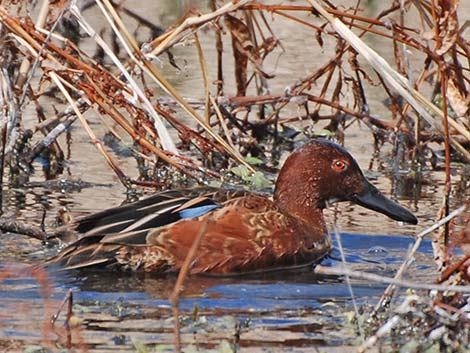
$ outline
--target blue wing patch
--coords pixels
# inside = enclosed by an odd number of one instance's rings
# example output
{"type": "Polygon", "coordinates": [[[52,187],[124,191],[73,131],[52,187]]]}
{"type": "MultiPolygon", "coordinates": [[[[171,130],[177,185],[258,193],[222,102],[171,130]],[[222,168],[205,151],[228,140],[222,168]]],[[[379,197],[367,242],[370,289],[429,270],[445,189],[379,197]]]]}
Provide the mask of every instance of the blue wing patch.
{"type": "Polygon", "coordinates": [[[182,210],[178,212],[179,215],[182,219],[187,218],[195,218],[203,215],[213,210],[214,209],[219,208],[222,206],[215,204],[209,204],[211,205],[196,206],[198,207],[189,208],[182,210]]]}

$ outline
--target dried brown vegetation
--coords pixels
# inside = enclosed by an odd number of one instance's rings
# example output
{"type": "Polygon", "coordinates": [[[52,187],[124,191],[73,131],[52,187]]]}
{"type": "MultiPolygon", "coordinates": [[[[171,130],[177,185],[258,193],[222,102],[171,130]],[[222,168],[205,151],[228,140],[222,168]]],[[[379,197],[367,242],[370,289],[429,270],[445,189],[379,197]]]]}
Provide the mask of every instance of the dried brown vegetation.
{"type": "MultiPolygon", "coordinates": [[[[402,8],[394,4],[374,18],[359,15],[359,9],[344,11],[334,8],[328,9],[330,26],[315,12],[309,16],[312,6],[273,5],[244,1],[225,4],[211,13],[203,15],[193,10],[172,27],[142,46],[132,37],[112,3],[105,1],[99,5],[113,38],[114,51],[91,26],[78,7],[57,3],[45,13],[44,23],[34,23],[30,18],[19,16],[26,9],[16,6],[1,9],[4,39],[2,47],[3,84],[4,116],[10,119],[4,130],[5,165],[15,171],[31,168],[31,163],[47,150],[47,158],[59,161],[67,156],[56,140],[78,118],[105,159],[124,183],[136,182],[127,178],[116,163],[111,153],[102,144],[84,116],[91,111],[100,117],[111,134],[131,146],[140,163],[174,168],[191,177],[214,177],[230,156],[244,164],[242,154],[263,155],[282,141],[282,131],[291,128],[298,130],[296,121],[307,120],[314,126],[320,121],[327,121],[326,130],[340,139],[349,125],[359,120],[369,126],[378,144],[388,141],[398,144],[397,136],[406,135],[406,149],[413,152],[418,161],[429,141],[444,141],[448,138],[450,144],[464,160],[469,161],[470,156],[465,147],[470,144],[468,128],[468,43],[460,31],[455,4],[444,2],[439,7],[426,4],[402,8]],[[311,28],[320,48],[327,42],[334,45],[331,58],[318,70],[305,77],[295,75],[285,92],[270,93],[270,82],[276,79],[276,72],[266,72],[264,61],[284,48],[269,22],[280,19],[311,28]],[[171,48],[189,37],[198,53],[205,84],[205,109],[201,114],[179,94],[154,65],[153,58],[171,52],[171,48]],[[372,51],[359,39],[366,34],[379,36],[393,46],[396,69],[375,67],[374,59],[381,65],[380,57],[367,57],[372,51]],[[207,77],[207,61],[198,41],[207,27],[215,33],[217,77],[207,77]],[[237,96],[226,96],[224,86],[227,74],[223,72],[222,60],[228,60],[223,37],[231,37],[237,96]],[[389,99],[389,113],[375,116],[370,112],[365,86],[383,90],[389,99]],[[424,64],[415,81],[409,81],[406,48],[420,53],[424,64]],[[154,93],[154,84],[160,85],[197,124],[193,124],[177,116],[174,108],[154,93]],[[113,63],[107,66],[80,48],[80,38],[87,35],[92,37],[103,56],[113,63]],[[224,157],[202,167],[198,157],[191,157],[180,148],[192,145],[205,157],[209,152],[224,157]],[[65,103],[55,116],[45,116],[46,97],[52,94],[65,103]],[[31,131],[24,126],[22,116],[29,106],[36,111],[38,123],[31,131]],[[421,26],[413,29],[404,23],[404,15],[412,11],[420,16],[421,26]],[[294,117],[288,104],[303,107],[304,113],[294,117]],[[345,29],[357,30],[358,37],[347,31],[338,32],[337,23],[342,23],[345,29]],[[163,120],[171,124],[179,136],[171,135],[163,120]],[[357,58],[364,54],[375,72],[357,58]],[[405,96],[400,87],[409,91],[405,96]],[[62,27],[62,36],[56,31],[62,27]]],[[[146,175],[143,181],[159,183],[158,178],[146,175]]]]}
{"type": "MultiPolygon", "coordinates": [[[[266,164],[277,166],[280,147],[293,141],[297,136],[333,136],[341,142],[351,125],[362,124],[368,127],[378,148],[386,143],[394,145],[394,166],[419,170],[425,166],[434,168],[438,148],[444,147],[447,190],[439,219],[449,213],[451,160],[470,162],[470,46],[467,25],[459,22],[457,0],[425,1],[393,2],[374,17],[366,16],[361,8],[341,8],[329,3],[324,7],[314,0],[301,4],[266,4],[260,1],[211,2],[211,10],[202,13],[194,9],[164,31],[127,8],[107,0],[92,2],[44,2],[35,20],[30,15],[26,1],[0,6],[1,36],[1,131],[2,151],[0,178],[13,186],[26,183],[39,157],[48,161],[44,178],[51,179],[61,175],[64,161],[69,159],[67,146],[57,140],[65,134],[69,141],[73,135],[71,128],[79,124],[126,188],[135,185],[164,188],[170,181],[172,172],[177,171],[186,178],[200,181],[225,177],[221,171],[235,163],[244,165],[247,171],[255,171],[245,157],[261,157],[266,164]],[[320,48],[330,55],[317,69],[305,75],[294,72],[285,90],[272,90],[278,76],[271,63],[286,50],[289,38],[279,38],[273,24],[280,21],[310,30],[317,43],[317,48],[306,47],[294,49],[311,51],[313,60],[320,48]],[[156,62],[158,57],[166,59],[177,68],[183,62],[172,54],[173,47],[189,43],[197,55],[203,80],[203,99],[195,101],[183,97],[160,71],[156,62]],[[106,133],[129,148],[139,167],[139,178],[128,177],[116,161],[115,151],[102,143],[106,133]],[[135,19],[153,33],[146,43],[138,43],[122,19],[127,17],[135,19]],[[101,32],[90,24],[85,11],[90,6],[96,6],[106,21],[103,30],[112,39],[105,41],[101,32]],[[386,42],[394,51],[387,62],[362,41],[366,37],[386,42]],[[379,114],[369,106],[368,93],[374,89],[387,99],[379,114]],[[81,43],[86,37],[92,40],[96,48],[95,56],[82,48],[81,43]],[[200,44],[212,40],[216,55],[209,58],[200,44]],[[234,61],[233,75],[225,72],[223,62],[234,61]],[[100,130],[89,121],[97,117],[101,120],[100,130]],[[226,83],[233,79],[236,89],[232,94],[226,83]]],[[[457,294],[420,302],[413,307],[426,306],[421,312],[436,310],[459,313],[450,328],[467,332],[468,323],[459,316],[466,311],[468,297],[457,294]]],[[[468,281],[468,259],[450,261],[448,231],[447,227],[435,245],[440,267],[446,269],[441,280],[447,280],[459,272],[459,283],[468,281]]],[[[437,325],[443,321],[430,314],[433,320],[422,324],[437,325]]],[[[461,243],[465,243],[468,231],[463,230],[461,243]]],[[[12,274],[8,271],[2,271],[0,280],[12,274]]],[[[172,299],[177,303],[179,285],[172,299]]]]}

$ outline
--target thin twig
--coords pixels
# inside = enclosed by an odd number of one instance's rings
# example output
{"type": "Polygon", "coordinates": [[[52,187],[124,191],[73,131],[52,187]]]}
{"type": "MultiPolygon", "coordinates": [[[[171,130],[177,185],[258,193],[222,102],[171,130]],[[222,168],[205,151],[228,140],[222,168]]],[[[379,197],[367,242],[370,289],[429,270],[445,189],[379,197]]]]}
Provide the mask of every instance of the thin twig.
{"type": "Polygon", "coordinates": [[[235,148],[234,142],[233,141],[230,135],[230,132],[225,121],[222,113],[214,98],[210,95],[209,94],[209,98],[210,102],[214,109],[217,117],[224,132],[227,140],[230,145],[234,148],[235,148]]]}
{"type": "MultiPolygon", "coordinates": [[[[448,222],[452,219],[459,215],[467,208],[463,206],[455,210],[446,217],[441,220],[417,235],[416,240],[413,246],[408,253],[406,258],[401,266],[398,270],[395,276],[395,281],[402,277],[404,272],[405,272],[412,262],[414,255],[419,248],[421,244],[424,237],[437,229],[448,222]]],[[[384,292],[381,298],[375,307],[372,315],[376,315],[379,309],[384,306],[384,302],[393,295],[394,289],[395,291],[395,286],[391,283],[384,292]]]]}
{"type": "MultiPolygon", "coordinates": [[[[308,0],[314,9],[318,11],[334,28],[337,33],[343,37],[355,50],[361,54],[382,77],[388,84],[392,87],[405,99],[409,102],[412,106],[429,124],[435,128],[442,134],[443,129],[438,118],[442,119],[443,115],[442,111],[427,99],[419,92],[415,90],[409,80],[394,70],[385,59],[376,53],[373,49],[368,46],[356,35],[350,30],[337,18],[332,16],[321,6],[317,0],[308,0]]],[[[466,161],[470,161],[470,153],[459,143],[454,138],[450,137],[450,143],[462,156],[466,161]]],[[[465,129],[459,122],[449,117],[448,121],[451,126],[457,130],[470,141],[470,132],[465,129]]]]}
{"type": "Polygon", "coordinates": [[[72,339],[71,320],[73,316],[73,292],[70,288],[67,294],[68,300],[65,325],[67,333],[67,342],[66,347],[69,349],[73,348],[72,347],[72,339]]]}
{"type": "Polygon", "coordinates": [[[209,222],[211,217],[209,216],[202,225],[188,252],[188,253],[181,268],[176,282],[172,293],[169,299],[172,305],[172,307],[175,323],[174,327],[175,351],[179,353],[181,350],[180,323],[179,325],[179,297],[183,289],[183,285],[186,278],[190,270],[191,265],[199,247],[204,236],[207,230],[209,222]]]}
{"type": "MultiPolygon", "coordinates": [[[[69,290],[63,299],[57,310],[57,312],[51,317],[50,322],[52,326],[55,325],[55,324],[61,313],[66,303],[69,303],[71,299],[72,295],[72,289],[69,289],[69,290]]],[[[66,316],[67,314],[67,318],[69,318],[69,314],[67,311],[66,316]]]]}
{"type": "Polygon", "coordinates": [[[210,125],[210,107],[209,98],[210,94],[209,87],[209,82],[207,66],[206,60],[204,56],[204,52],[200,42],[198,33],[194,32],[195,45],[197,50],[203,81],[205,101],[205,115],[206,123],[210,125]]]}
{"type": "MultiPolygon", "coordinates": [[[[218,141],[231,156],[240,163],[246,166],[250,171],[255,172],[252,166],[245,161],[237,150],[235,150],[220,136],[216,132],[212,130],[209,124],[198,114],[194,108],[187,103],[179,93],[149,60],[140,51],[137,45],[133,44],[133,49],[137,52],[135,56],[125,44],[124,47],[128,52],[128,54],[138,66],[150,76],[161,88],[175,99],[182,108],[206,130],[214,139],[218,141]]],[[[109,3],[110,2],[105,0],[109,10],[113,16],[114,21],[118,24],[120,29],[127,35],[128,40],[134,43],[120,18],[109,3]]],[[[112,21],[109,22],[116,34],[124,44],[124,40],[112,21]]],[[[129,82],[132,86],[135,92],[139,92],[139,86],[134,87],[132,78],[126,76],[129,82]]],[[[94,33],[95,40],[99,39],[99,43],[104,49],[106,45],[101,38],[94,33]]],[[[148,111],[153,116],[158,113],[152,108],[148,111]]],[[[146,103],[148,100],[145,96],[140,98],[146,103]]],[[[114,63],[121,68],[122,66],[119,61],[114,63]]],[[[113,53],[107,53],[113,60],[113,53]]],[[[126,71],[122,67],[121,71],[126,75],[126,71]]],[[[106,12],[102,9],[104,15],[108,17],[106,12]]],[[[242,6],[238,2],[236,6],[242,6]]],[[[179,153],[172,152],[177,155],[179,153]]],[[[200,16],[199,19],[204,16],[200,16]]]]}
{"type": "MultiPolygon", "coordinates": [[[[48,44],[50,41],[52,34],[62,19],[68,7],[64,6],[56,20],[47,34],[46,38],[43,43],[35,58],[26,81],[22,84],[23,90],[20,98],[18,104],[20,110],[25,100],[29,85],[33,78],[37,68],[39,65],[42,54],[46,49],[48,44]]],[[[36,24],[37,27],[43,27],[47,16],[49,0],[45,0],[43,3],[39,17],[39,18],[36,24]]],[[[29,61],[25,60],[22,64],[27,62],[27,66],[23,67],[29,69],[29,61]]]]}
{"type": "Polygon", "coordinates": [[[25,235],[42,241],[46,241],[49,235],[39,227],[34,226],[18,222],[16,220],[8,218],[0,218],[0,230],[3,232],[8,232],[25,235]]]}
{"type": "Polygon", "coordinates": [[[7,126],[8,126],[7,122],[6,122],[2,124],[1,129],[1,134],[2,142],[1,147],[0,174],[0,215],[4,214],[3,213],[3,184],[4,176],[5,158],[6,154],[5,153],[7,142],[7,126]]]}
{"type": "Polygon", "coordinates": [[[178,42],[186,35],[188,31],[190,32],[194,31],[194,29],[203,25],[210,21],[215,20],[220,17],[231,12],[235,11],[250,2],[252,0],[240,0],[238,1],[231,1],[218,9],[210,13],[192,17],[186,18],[183,23],[176,28],[172,29],[170,33],[165,33],[165,38],[161,43],[157,43],[157,42],[159,38],[149,45],[151,46],[157,44],[155,47],[149,55],[153,56],[157,56],[178,42]]]}
{"type": "Polygon", "coordinates": [[[369,349],[370,348],[375,346],[379,338],[380,338],[386,335],[389,335],[392,330],[396,327],[400,320],[400,317],[397,315],[395,315],[389,319],[386,323],[379,328],[373,336],[369,337],[367,341],[362,344],[358,349],[357,352],[359,353],[363,353],[369,349]]]}
{"type": "Polygon", "coordinates": [[[52,80],[57,86],[65,97],[70,105],[71,105],[75,113],[78,117],[93,143],[102,154],[106,160],[108,164],[114,171],[119,178],[123,185],[126,186],[126,182],[127,178],[123,173],[111,156],[107,153],[103,145],[97,138],[93,131],[90,127],[87,121],[81,112],[73,99],[69,93],[65,88],[60,78],[55,71],[50,71],[49,75],[52,80]]]}
{"type": "MultiPolygon", "coordinates": [[[[27,89],[28,84],[32,77],[35,71],[40,55],[38,55],[35,60],[35,62],[32,70],[30,70],[31,62],[30,64],[29,58],[24,58],[21,64],[19,69],[19,73],[17,81],[17,85],[19,88],[24,87],[21,99],[19,101],[19,108],[22,104],[26,95],[27,89]],[[31,72],[29,76],[26,83],[25,82],[27,71],[31,72]]],[[[43,0],[40,9],[36,23],[36,27],[43,27],[46,21],[49,9],[50,3],[49,5],[49,0],[43,0]]],[[[44,47],[39,50],[39,54],[44,48],[44,47]]]]}
{"type": "MultiPolygon", "coordinates": [[[[451,181],[451,167],[450,144],[449,140],[450,136],[449,127],[449,123],[447,99],[447,78],[446,69],[441,63],[440,66],[441,79],[442,109],[443,113],[442,120],[444,132],[445,160],[445,183],[443,203],[444,203],[444,214],[446,217],[449,213],[450,194],[452,188],[451,181]]],[[[447,222],[444,229],[443,240],[444,248],[438,253],[445,258],[443,258],[443,265],[441,270],[445,270],[448,265],[449,255],[449,225],[447,222]]],[[[436,30],[440,27],[436,24],[436,30]]],[[[437,37],[435,42],[439,43],[437,37]]]]}
{"type": "Polygon", "coordinates": [[[418,283],[415,281],[398,280],[393,278],[361,271],[352,270],[344,267],[335,268],[320,266],[321,265],[315,267],[315,273],[323,275],[348,276],[378,283],[393,284],[391,285],[402,287],[420,290],[450,291],[461,293],[470,293],[470,285],[466,286],[456,285],[458,286],[451,286],[434,284],[424,283],[418,283]]]}
{"type": "MultiPolygon", "coordinates": [[[[361,323],[360,318],[358,307],[356,302],[354,293],[349,276],[346,273],[345,277],[349,292],[350,292],[351,298],[351,299],[356,317],[356,320],[360,336],[363,343],[364,343],[365,339],[364,331],[361,323]]],[[[335,225],[334,230],[336,239],[338,244],[338,248],[340,252],[341,258],[342,263],[345,268],[347,265],[345,256],[341,241],[341,237],[336,226],[335,225]]]]}
{"type": "Polygon", "coordinates": [[[67,303],[67,308],[65,322],[64,326],[65,326],[66,333],[67,337],[66,346],[68,349],[72,349],[72,336],[71,327],[70,323],[73,315],[73,292],[70,288],[59,306],[56,313],[51,317],[50,322],[53,327],[59,317],[61,312],[67,303]]]}
{"type": "MultiPolygon", "coordinates": [[[[119,69],[132,89],[132,92],[135,97],[152,117],[158,130],[162,145],[165,149],[175,154],[178,154],[176,147],[167,129],[156,111],[149,100],[140,87],[125,67],[107,44],[81,14],[80,11],[74,0],[71,7],[71,11],[77,19],[82,29],[106,52],[108,56],[119,69]]],[[[130,57],[136,60],[126,42],[107,12],[105,10],[101,2],[97,2],[104,16],[105,16],[113,30],[130,57]]]]}

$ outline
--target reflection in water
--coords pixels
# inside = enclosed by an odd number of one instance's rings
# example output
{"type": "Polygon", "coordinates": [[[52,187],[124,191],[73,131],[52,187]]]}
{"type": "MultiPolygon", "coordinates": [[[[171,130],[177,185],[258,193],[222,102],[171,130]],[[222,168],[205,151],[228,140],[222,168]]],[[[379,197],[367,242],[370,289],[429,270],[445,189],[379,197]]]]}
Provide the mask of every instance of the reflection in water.
{"type": "MultiPolygon", "coordinates": [[[[352,310],[349,291],[342,278],[318,276],[308,269],[301,271],[286,271],[246,277],[219,278],[203,276],[188,277],[180,305],[183,313],[182,329],[184,342],[189,343],[199,340],[210,346],[218,345],[221,339],[231,340],[236,330],[241,324],[240,345],[261,346],[296,346],[304,344],[341,345],[351,343],[356,337],[355,331],[350,329],[346,314],[352,310]]],[[[150,344],[171,344],[173,321],[168,298],[176,281],[176,276],[158,276],[99,271],[64,272],[51,270],[48,274],[53,281],[50,298],[53,308],[57,308],[68,290],[72,288],[74,295],[74,315],[82,320],[80,335],[95,349],[108,349],[117,345],[121,348],[132,349],[132,340],[150,344]]],[[[8,325],[0,326],[0,336],[19,339],[29,344],[41,342],[40,326],[44,313],[44,302],[40,287],[35,279],[28,277],[6,280],[0,283],[0,306],[2,318],[8,318],[8,325]],[[38,319],[35,325],[30,323],[30,315],[12,315],[19,305],[38,319]]],[[[370,236],[343,234],[341,240],[346,252],[346,260],[352,269],[369,271],[384,276],[392,276],[403,260],[404,252],[413,242],[412,238],[397,236],[370,236]]],[[[424,243],[416,257],[416,262],[408,272],[411,277],[419,272],[419,281],[431,281],[434,277],[430,241],[424,243]]],[[[353,290],[359,305],[374,304],[384,290],[384,285],[353,279],[353,290]]],[[[333,250],[330,257],[321,262],[323,266],[339,266],[337,250],[333,250]]]]}
{"type": "Polygon", "coordinates": [[[421,198],[422,185],[423,177],[424,177],[423,173],[410,171],[409,173],[394,173],[392,176],[392,195],[398,198],[403,199],[409,199],[414,201],[415,208],[418,204],[418,202],[421,198]]]}

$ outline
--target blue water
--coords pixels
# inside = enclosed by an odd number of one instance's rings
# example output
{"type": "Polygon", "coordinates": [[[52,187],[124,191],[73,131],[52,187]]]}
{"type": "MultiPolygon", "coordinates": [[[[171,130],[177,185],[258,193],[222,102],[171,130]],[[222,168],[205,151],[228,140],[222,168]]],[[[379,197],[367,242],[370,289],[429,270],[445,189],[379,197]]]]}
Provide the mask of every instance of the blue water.
{"type": "MultiPolygon", "coordinates": [[[[281,305],[309,306],[314,305],[318,298],[349,298],[349,292],[341,279],[330,277],[321,277],[308,270],[281,272],[246,277],[226,278],[216,278],[200,276],[189,278],[188,282],[196,281],[198,285],[188,285],[186,295],[195,297],[183,299],[181,303],[182,307],[191,307],[196,304],[202,307],[235,308],[257,307],[264,310],[281,305]]],[[[148,305],[158,306],[168,302],[162,296],[169,293],[176,277],[170,276],[161,278],[109,272],[98,271],[94,272],[55,272],[50,274],[55,281],[53,297],[59,297],[69,289],[73,289],[76,301],[90,301],[111,302],[124,298],[129,301],[136,302],[146,301],[148,305]]],[[[414,238],[399,236],[378,236],[351,234],[341,234],[341,240],[346,260],[353,268],[357,265],[366,266],[368,271],[374,273],[383,273],[392,276],[394,271],[403,260],[408,249],[414,242],[414,238]]],[[[5,300],[16,298],[27,299],[38,299],[42,298],[36,281],[30,277],[3,279],[0,294],[0,303],[5,300]],[[13,287],[20,287],[21,291],[15,291],[13,287]]],[[[356,282],[354,286],[357,297],[378,295],[384,286],[380,284],[375,284],[356,282]]],[[[421,269],[433,267],[431,241],[425,240],[419,250],[419,254],[430,261],[417,261],[414,265],[421,269]]],[[[336,266],[340,264],[340,254],[337,247],[337,241],[333,238],[334,248],[328,257],[322,261],[321,266],[336,266]]]]}
{"type": "MultiPolygon", "coordinates": [[[[291,335],[301,335],[300,341],[344,344],[353,340],[355,336],[344,336],[336,330],[347,321],[341,313],[351,311],[352,305],[350,292],[343,279],[336,276],[318,276],[310,269],[299,271],[287,271],[247,277],[221,278],[198,276],[188,278],[180,302],[180,307],[183,317],[191,318],[195,309],[206,319],[203,323],[191,319],[183,320],[183,331],[213,330],[217,332],[233,331],[236,322],[248,322],[251,330],[258,328],[272,332],[275,338],[277,330],[285,330],[291,335]]],[[[171,306],[168,299],[175,282],[176,276],[158,277],[147,275],[134,275],[101,271],[91,272],[59,272],[50,272],[51,290],[50,297],[55,311],[68,291],[72,289],[75,303],[74,314],[83,320],[82,328],[87,335],[104,337],[102,342],[105,346],[132,342],[135,322],[149,323],[150,327],[143,332],[137,330],[140,339],[147,343],[172,341],[167,332],[172,332],[171,306]],[[117,320],[115,326],[101,328],[102,323],[117,320]]],[[[23,269],[17,271],[23,275],[0,281],[0,324],[0,337],[36,342],[41,339],[39,322],[45,315],[45,301],[39,283],[23,269]],[[25,315],[12,315],[18,307],[27,307],[25,315]],[[31,312],[38,319],[38,325],[29,327],[31,312]]],[[[397,236],[376,236],[352,234],[341,234],[341,240],[348,267],[381,275],[392,277],[402,262],[407,251],[414,242],[412,238],[397,236]]],[[[434,278],[431,243],[426,239],[415,256],[416,260],[408,274],[412,280],[418,267],[421,282],[434,278]]],[[[385,288],[383,284],[352,279],[352,286],[357,304],[375,304],[385,288]]],[[[334,239],[335,247],[328,258],[323,260],[321,266],[339,266],[341,257],[334,239]]]]}

